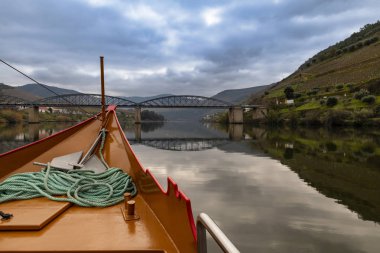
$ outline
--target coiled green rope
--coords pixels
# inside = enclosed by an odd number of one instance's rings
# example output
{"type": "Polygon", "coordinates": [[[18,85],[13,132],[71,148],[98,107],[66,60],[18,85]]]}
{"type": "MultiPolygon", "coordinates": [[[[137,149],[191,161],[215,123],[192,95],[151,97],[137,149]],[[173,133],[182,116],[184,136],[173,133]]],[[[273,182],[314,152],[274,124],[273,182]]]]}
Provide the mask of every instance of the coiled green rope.
{"type": "MultiPolygon", "coordinates": [[[[125,192],[130,192],[133,198],[137,193],[136,187],[131,177],[118,168],[110,168],[106,171],[102,173],[98,173],[88,170],[73,170],[66,172],[51,167],[49,162],[47,167],[38,172],[33,172],[16,174],[3,181],[0,185],[0,203],[12,200],[21,200],[39,197],[46,197],[55,201],[70,202],[80,206],[89,207],[107,207],[118,203],[123,200],[125,192]],[[57,197],[65,195],[67,197],[57,197]]],[[[99,152],[101,159],[105,163],[102,153],[105,137],[105,131],[102,130],[102,140],[99,152]]]]}
{"type": "Polygon", "coordinates": [[[88,207],[92,206],[99,207],[107,207],[118,203],[123,200],[123,194],[129,191],[133,197],[137,194],[136,188],[131,177],[120,169],[116,168],[112,168],[102,173],[97,174],[92,171],[86,170],[74,170],[67,172],[63,172],[57,169],[51,168],[49,164],[48,167],[39,172],[23,173],[11,176],[0,184],[0,203],[11,200],[18,200],[29,199],[39,197],[46,197],[55,201],[64,201],[73,203],[80,206],[88,207]],[[56,197],[65,195],[68,197],[56,197]]]}

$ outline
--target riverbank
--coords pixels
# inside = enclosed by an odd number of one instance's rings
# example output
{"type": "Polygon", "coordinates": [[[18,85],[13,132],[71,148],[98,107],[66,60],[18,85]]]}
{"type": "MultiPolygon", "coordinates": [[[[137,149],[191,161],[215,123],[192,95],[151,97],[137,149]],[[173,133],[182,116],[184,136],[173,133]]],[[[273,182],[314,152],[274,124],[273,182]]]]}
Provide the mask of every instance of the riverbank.
{"type": "MultiPolygon", "coordinates": [[[[40,113],[39,114],[39,118],[40,122],[76,122],[84,120],[88,118],[89,116],[84,114],[64,113],[56,113],[42,112],[40,113]]],[[[23,123],[27,123],[28,121],[28,112],[25,110],[2,109],[1,109],[0,112],[0,124],[8,124],[23,123]]]]}
{"type": "MultiPolygon", "coordinates": [[[[285,112],[278,110],[269,110],[265,118],[255,121],[260,124],[271,125],[284,125],[297,126],[297,125],[314,127],[318,126],[335,127],[373,127],[380,126],[380,107],[374,109],[366,108],[359,110],[334,109],[326,110],[320,109],[300,111],[295,109],[292,109],[285,112]]],[[[248,113],[245,118],[247,122],[255,122],[248,113]]]]}

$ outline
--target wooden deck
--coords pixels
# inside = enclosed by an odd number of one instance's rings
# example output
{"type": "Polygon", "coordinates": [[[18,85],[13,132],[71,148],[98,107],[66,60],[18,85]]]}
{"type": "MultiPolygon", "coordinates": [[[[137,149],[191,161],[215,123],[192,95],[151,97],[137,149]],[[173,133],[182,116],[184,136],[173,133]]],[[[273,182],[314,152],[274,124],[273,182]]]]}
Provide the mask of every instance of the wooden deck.
{"type": "MultiPolygon", "coordinates": [[[[138,188],[138,194],[134,199],[136,203],[136,211],[141,219],[125,222],[121,210],[123,203],[105,208],[88,208],[76,206],[69,203],[55,202],[42,198],[30,200],[9,202],[0,204],[0,210],[15,214],[10,221],[0,221],[0,251],[29,252],[43,251],[48,252],[87,252],[91,251],[102,252],[196,252],[194,224],[192,216],[190,202],[173,181],[169,180],[168,191],[164,192],[150,173],[142,168],[125,138],[116,117],[115,109],[110,109],[108,113],[108,121],[106,127],[108,131],[104,152],[105,159],[110,166],[121,168],[131,175],[138,188]]],[[[87,121],[53,136],[6,154],[0,155],[0,181],[16,173],[31,171],[38,171],[42,168],[31,164],[35,161],[46,163],[54,157],[78,151],[87,151],[95,139],[101,127],[101,122],[93,118],[87,121]]]]}

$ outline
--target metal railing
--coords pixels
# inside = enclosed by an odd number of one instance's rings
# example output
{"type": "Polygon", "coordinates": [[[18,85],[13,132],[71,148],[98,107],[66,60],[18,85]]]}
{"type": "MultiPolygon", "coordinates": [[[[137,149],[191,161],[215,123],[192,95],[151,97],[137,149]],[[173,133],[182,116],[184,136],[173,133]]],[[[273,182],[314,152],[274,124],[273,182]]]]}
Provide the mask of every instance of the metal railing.
{"type": "Polygon", "coordinates": [[[207,248],[206,229],[212,237],[222,250],[226,253],[238,253],[240,252],[232,243],[222,231],[216,224],[208,215],[204,213],[200,213],[197,218],[197,247],[198,253],[207,253],[207,248]]]}

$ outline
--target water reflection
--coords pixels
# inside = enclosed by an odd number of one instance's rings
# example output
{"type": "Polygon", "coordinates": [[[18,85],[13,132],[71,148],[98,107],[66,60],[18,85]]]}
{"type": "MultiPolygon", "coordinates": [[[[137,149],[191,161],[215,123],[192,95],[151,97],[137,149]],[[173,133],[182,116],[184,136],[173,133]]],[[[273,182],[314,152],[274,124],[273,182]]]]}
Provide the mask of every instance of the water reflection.
{"type": "Polygon", "coordinates": [[[312,131],[309,129],[299,129],[295,131],[283,129],[277,129],[267,130],[264,138],[261,133],[256,133],[262,129],[250,129],[250,134],[257,140],[251,143],[253,148],[262,150],[272,157],[279,160],[284,164],[297,173],[300,178],[326,196],[336,199],[340,203],[346,206],[357,213],[361,219],[380,222],[380,132],[376,131],[363,131],[352,129],[342,129],[336,130],[316,129],[312,131]]]}
{"type": "MultiPolygon", "coordinates": [[[[264,129],[238,125],[234,127],[203,124],[196,122],[167,122],[136,125],[126,123],[122,124],[124,130],[142,164],[153,172],[165,187],[167,175],[172,177],[186,194],[190,197],[195,215],[202,211],[207,213],[216,221],[242,252],[380,252],[380,246],[380,155],[380,131],[347,129],[334,131],[323,129],[264,129]]],[[[0,126],[0,152],[5,152],[12,148],[53,133],[69,125],[40,125],[15,125],[11,127],[0,126]]],[[[210,252],[219,252],[214,244],[210,244],[210,252]]]]}
{"type": "MultiPolygon", "coordinates": [[[[264,129],[245,127],[243,136],[235,141],[231,136],[228,128],[209,125],[189,124],[182,126],[174,123],[170,126],[165,126],[147,134],[142,131],[142,138],[163,138],[170,134],[179,138],[185,137],[204,136],[206,132],[229,139],[226,144],[199,152],[174,152],[167,150],[161,150],[136,143],[133,148],[145,167],[150,168],[164,186],[166,176],[171,176],[191,199],[195,215],[202,211],[209,213],[237,245],[242,252],[378,252],[380,248],[380,228],[374,223],[378,221],[380,188],[379,171],[375,165],[379,149],[379,134],[372,132],[358,132],[354,130],[333,132],[322,130],[298,129],[264,129]],[[375,143],[372,147],[368,147],[368,143],[375,143]]],[[[210,252],[219,252],[212,243],[210,252]]]]}
{"type": "Polygon", "coordinates": [[[0,154],[16,148],[49,136],[59,131],[67,128],[75,124],[74,122],[65,123],[61,123],[49,122],[51,123],[29,124],[0,124],[0,154]]]}

